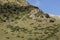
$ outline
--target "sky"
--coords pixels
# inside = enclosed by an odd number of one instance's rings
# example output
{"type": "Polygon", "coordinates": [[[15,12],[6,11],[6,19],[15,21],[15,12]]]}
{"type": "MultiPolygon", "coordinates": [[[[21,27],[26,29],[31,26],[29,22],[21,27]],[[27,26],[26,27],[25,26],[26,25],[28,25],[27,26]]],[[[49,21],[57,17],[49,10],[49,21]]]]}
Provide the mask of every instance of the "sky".
{"type": "Polygon", "coordinates": [[[38,9],[40,9],[47,13],[56,15],[60,15],[60,0],[27,0],[30,4],[36,6],[40,8],[38,9]]]}

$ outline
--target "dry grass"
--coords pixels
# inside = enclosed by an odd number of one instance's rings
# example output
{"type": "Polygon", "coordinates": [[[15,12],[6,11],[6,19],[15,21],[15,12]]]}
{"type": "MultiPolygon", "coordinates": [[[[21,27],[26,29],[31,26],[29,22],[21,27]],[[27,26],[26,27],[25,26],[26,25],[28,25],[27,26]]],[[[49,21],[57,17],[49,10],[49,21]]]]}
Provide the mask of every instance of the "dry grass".
{"type": "MultiPolygon", "coordinates": [[[[24,9],[23,7],[24,11],[20,12],[19,13],[18,15],[13,13],[13,16],[12,14],[8,16],[6,16],[8,13],[4,15],[5,14],[1,14],[0,17],[0,40],[60,40],[60,20],[57,19],[57,20],[54,19],[49,17],[49,18],[44,17],[47,15],[45,15],[37,9],[31,6],[31,9],[29,6],[24,9]],[[34,14],[39,14],[39,16],[37,16],[34,14]],[[33,17],[30,15],[34,15],[33,17]],[[42,15],[43,17],[44,18],[41,17],[42,15]],[[52,22],[53,20],[55,22],[52,22]],[[51,19],[52,21],[50,21],[51,19]],[[28,7],[29,7],[29,8],[28,9],[28,7]],[[26,9],[27,9],[27,10],[26,11],[26,9]],[[22,13],[22,14],[21,15],[21,13],[22,13]],[[24,13],[25,13],[25,14],[24,15],[24,13]],[[3,18],[3,16],[4,16],[4,17],[3,18]],[[7,18],[9,19],[6,19],[7,18]],[[4,20],[5,20],[5,21],[4,22],[4,20]]],[[[12,10],[12,12],[13,12],[13,11],[12,10]]]]}

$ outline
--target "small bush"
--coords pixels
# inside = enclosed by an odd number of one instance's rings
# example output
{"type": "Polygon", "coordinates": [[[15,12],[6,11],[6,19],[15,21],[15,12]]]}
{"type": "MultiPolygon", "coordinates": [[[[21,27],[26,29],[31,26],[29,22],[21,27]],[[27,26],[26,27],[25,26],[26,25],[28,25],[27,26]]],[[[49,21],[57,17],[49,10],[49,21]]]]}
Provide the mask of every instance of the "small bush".
{"type": "Polygon", "coordinates": [[[7,21],[1,18],[0,19],[0,23],[5,22],[7,21]]]}
{"type": "Polygon", "coordinates": [[[51,19],[50,22],[55,22],[55,21],[51,19]]]}
{"type": "Polygon", "coordinates": [[[20,36],[18,34],[16,37],[20,38],[20,36]]]}
{"type": "Polygon", "coordinates": [[[21,29],[22,32],[27,33],[28,31],[28,29],[22,28],[21,29]]]}
{"type": "Polygon", "coordinates": [[[57,20],[54,18],[52,18],[48,21],[51,22],[55,22],[57,20]]]}
{"type": "Polygon", "coordinates": [[[33,23],[29,24],[31,25],[35,24],[33,23]]]}
{"type": "Polygon", "coordinates": [[[28,40],[33,40],[33,38],[28,38],[28,40]]]}
{"type": "Polygon", "coordinates": [[[8,37],[6,37],[6,39],[11,39],[8,37]]]}
{"type": "Polygon", "coordinates": [[[50,18],[49,14],[45,14],[45,16],[46,18],[50,18]]]}
{"type": "Polygon", "coordinates": [[[35,38],[35,40],[39,40],[39,38],[35,38]]]}

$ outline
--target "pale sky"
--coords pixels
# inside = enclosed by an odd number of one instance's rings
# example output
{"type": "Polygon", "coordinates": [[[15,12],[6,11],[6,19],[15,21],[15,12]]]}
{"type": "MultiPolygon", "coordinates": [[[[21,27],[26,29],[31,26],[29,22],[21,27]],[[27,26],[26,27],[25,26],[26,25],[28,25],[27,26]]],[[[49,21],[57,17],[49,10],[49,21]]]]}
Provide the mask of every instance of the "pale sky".
{"type": "Polygon", "coordinates": [[[28,2],[32,5],[39,7],[39,9],[43,10],[45,12],[50,13],[48,14],[60,15],[60,0],[28,0],[28,2]]]}

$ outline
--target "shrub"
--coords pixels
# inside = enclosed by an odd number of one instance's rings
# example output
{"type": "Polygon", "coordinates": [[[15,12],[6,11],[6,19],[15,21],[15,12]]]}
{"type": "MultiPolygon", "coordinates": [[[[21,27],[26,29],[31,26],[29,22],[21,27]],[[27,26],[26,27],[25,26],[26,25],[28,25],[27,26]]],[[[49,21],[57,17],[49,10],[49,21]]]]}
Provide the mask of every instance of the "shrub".
{"type": "Polygon", "coordinates": [[[20,36],[19,35],[15,36],[19,38],[20,36]]]}
{"type": "Polygon", "coordinates": [[[35,40],[39,40],[39,38],[35,38],[35,40]]]}
{"type": "Polygon", "coordinates": [[[0,23],[5,22],[7,21],[1,18],[0,19],[0,23]]]}
{"type": "Polygon", "coordinates": [[[17,19],[19,20],[21,18],[17,17],[14,19],[18,20],[17,19]]]}
{"type": "Polygon", "coordinates": [[[38,30],[38,28],[36,27],[32,27],[35,29],[33,30],[38,30]]]}
{"type": "Polygon", "coordinates": [[[25,33],[29,30],[28,29],[22,28],[21,27],[21,31],[25,33]]]}
{"type": "Polygon", "coordinates": [[[55,22],[55,21],[51,19],[50,22],[55,22]]]}
{"type": "Polygon", "coordinates": [[[11,25],[7,25],[7,29],[8,28],[12,29],[14,27],[11,25]]]}
{"type": "Polygon", "coordinates": [[[11,39],[8,37],[6,37],[6,39],[11,39]]]}
{"type": "Polygon", "coordinates": [[[28,38],[28,40],[33,40],[33,38],[28,38]]]}
{"type": "Polygon", "coordinates": [[[35,23],[30,23],[30,25],[33,25],[35,23]]]}
{"type": "Polygon", "coordinates": [[[40,16],[40,13],[36,13],[35,16],[38,17],[40,16]]]}
{"type": "Polygon", "coordinates": [[[49,22],[55,22],[57,20],[54,18],[50,18],[49,22]]]}
{"type": "Polygon", "coordinates": [[[14,29],[15,31],[19,31],[20,27],[19,26],[15,26],[14,29]]]}
{"type": "Polygon", "coordinates": [[[45,16],[46,18],[50,18],[49,14],[45,14],[45,16]]]}

